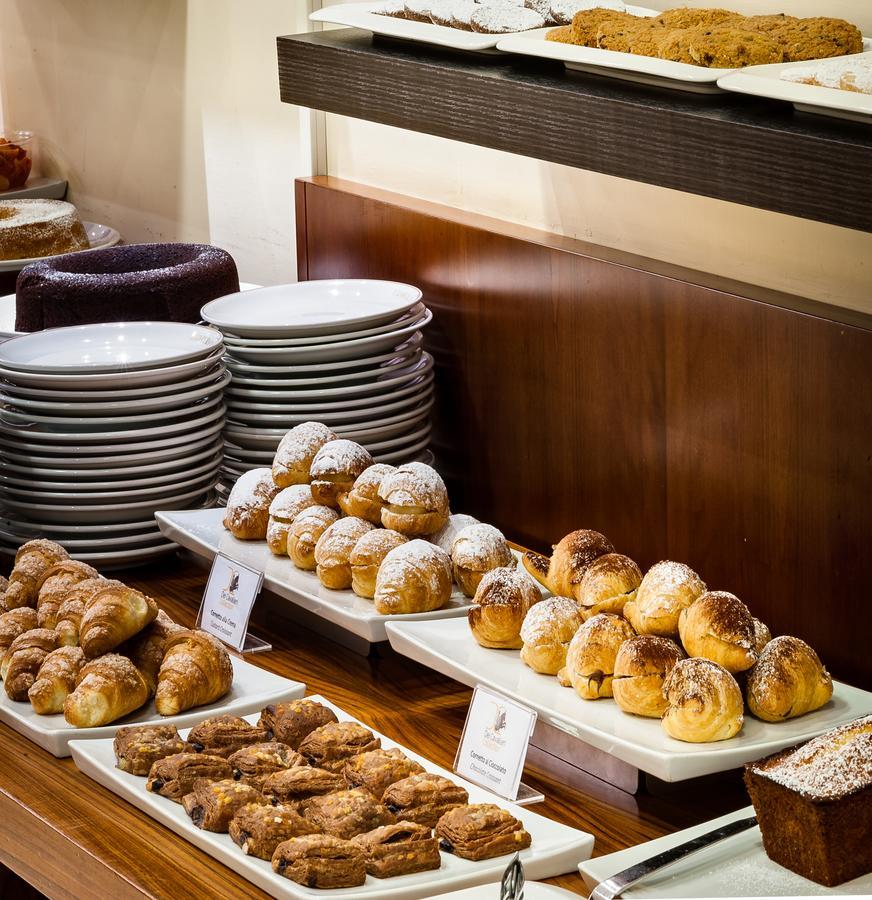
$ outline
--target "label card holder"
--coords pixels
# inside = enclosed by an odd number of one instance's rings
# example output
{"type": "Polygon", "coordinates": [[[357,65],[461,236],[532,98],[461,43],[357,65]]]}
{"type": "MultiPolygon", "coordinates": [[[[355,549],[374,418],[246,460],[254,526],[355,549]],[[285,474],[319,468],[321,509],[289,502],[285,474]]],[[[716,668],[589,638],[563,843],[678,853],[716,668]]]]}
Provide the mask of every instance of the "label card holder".
{"type": "Polygon", "coordinates": [[[454,764],[454,772],[465,779],[480,786],[505,799],[523,805],[544,801],[544,795],[521,783],[521,779],[529,745],[537,718],[536,712],[481,685],[477,685],[474,690],[454,764]]]}
{"type": "Polygon", "coordinates": [[[253,608],[262,586],[263,573],[219,553],[214,558],[198,614],[196,627],[208,632],[240,653],[254,653],[272,650],[272,645],[248,633],[248,625],[253,608]]]}

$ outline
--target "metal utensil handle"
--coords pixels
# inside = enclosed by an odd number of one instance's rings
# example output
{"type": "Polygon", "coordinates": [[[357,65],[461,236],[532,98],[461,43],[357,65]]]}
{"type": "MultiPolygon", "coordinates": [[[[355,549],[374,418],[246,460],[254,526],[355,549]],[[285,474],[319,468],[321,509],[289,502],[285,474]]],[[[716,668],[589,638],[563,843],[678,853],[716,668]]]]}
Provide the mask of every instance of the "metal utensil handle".
{"type": "Polygon", "coordinates": [[[625,890],[649,875],[713,844],[753,827],[758,823],[754,816],[732,822],[672,848],[634,865],[614,875],[602,882],[591,892],[589,900],[614,900],[625,890]]]}

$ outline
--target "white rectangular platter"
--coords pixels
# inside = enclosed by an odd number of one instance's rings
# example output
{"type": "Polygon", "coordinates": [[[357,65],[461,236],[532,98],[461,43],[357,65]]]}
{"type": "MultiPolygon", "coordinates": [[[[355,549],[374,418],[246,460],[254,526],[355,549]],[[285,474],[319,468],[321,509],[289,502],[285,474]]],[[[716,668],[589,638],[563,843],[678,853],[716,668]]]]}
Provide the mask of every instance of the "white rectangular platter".
{"type": "Polygon", "coordinates": [[[119,726],[155,723],[175,725],[179,727],[191,726],[211,715],[222,714],[244,715],[261,709],[268,704],[301,697],[305,692],[305,684],[286,679],[236,657],[231,657],[234,675],[230,692],[215,703],[190,710],[177,716],[163,717],[156,710],[153,700],[146,706],[122,719],[105,726],[87,729],[75,728],[68,724],[62,714],[50,715],[37,715],[29,702],[11,701],[4,690],[0,690],[0,720],[55,756],[60,757],[70,756],[69,743],[76,739],[112,739],[119,726]]]}
{"type": "MultiPolygon", "coordinates": [[[[826,887],[806,879],[771,861],[764,851],[759,828],[754,827],[708,847],[668,867],[653,873],[639,884],[624,891],[621,896],[643,898],[821,896],[872,895],[872,873],[833,888],[826,887]]],[[[679,832],[614,853],[581,862],[579,869],[589,889],[627,868],[724,825],[754,815],[753,807],[749,807],[679,832]]]]}
{"type": "MultiPolygon", "coordinates": [[[[781,78],[781,72],[796,68],[814,68],[815,62],[792,63],[758,66],[732,72],[720,78],[718,83],[722,89],[745,94],[790,102],[797,110],[853,120],[872,124],[872,95],[833,88],[786,81],[781,78]]],[[[839,59],[872,59],[872,40],[866,38],[864,42],[867,52],[839,59]]]]}
{"type": "Polygon", "coordinates": [[[315,573],[300,570],[286,557],[274,556],[264,541],[239,541],[221,525],[225,512],[222,508],[201,510],[156,512],[155,516],[164,535],[194,553],[210,560],[219,552],[241,563],[264,573],[264,587],[310,612],[371,643],[388,640],[384,625],[389,621],[432,621],[449,617],[461,616],[465,618],[470,601],[456,587],[448,604],[441,609],[430,612],[388,616],[377,613],[371,601],[357,596],[350,590],[330,590],[321,585],[315,573]]]}
{"type": "MultiPolygon", "coordinates": [[[[511,855],[474,863],[443,852],[441,869],[381,880],[367,876],[365,885],[358,888],[323,890],[306,888],[274,873],[269,862],[243,854],[227,835],[203,831],[194,826],[180,805],[145,790],[145,779],[117,770],[111,740],[97,741],[75,741],[71,746],[74,761],[81,771],[273,896],[283,898],[339,897],[344,898],[389,898],[393,900],[412,900],[472,886],[498,882],[511,859],[511,855]]],[[[385,749],[397,747],[427,770],[450,778],[468,790],[471,803],[493,802],[507,809],[524,824],[532,839],[532,846],[519,854],[528,879],[546,878],[575,871],[580,860],[590,857],[594,842],[593,836],[558,823],[504,801],[442,769],[375,731],[385,749]]],[[[316,700],[331,708],[340,721],[358,721],[322,697],[312,696],[316,700]]],[[[250,716],[248,720],[255,722],[258,716],[250,716]]]]}
{"type": "Polygon", "coordinates": [[[833,700],[816,712],[778,724],[765,723],[747,715],[741,733],[729,741],[697,744],[683,742],[667,737],[658,720],[624,714],[612,699],[589,701],[581,699],[572,689],[561,687],[555,677],[535,673],[520,660],[519,651],[484,649],[475,642],[465,619],[425,623],[389,623],[388,634],[393,649],[469,686],[483,684],[537,711],[540,719],[576,738],[662,780],[672,782],[729,770],[810,738],[836,726],[872,712],[872,693],[835,682],[833,700]]]}

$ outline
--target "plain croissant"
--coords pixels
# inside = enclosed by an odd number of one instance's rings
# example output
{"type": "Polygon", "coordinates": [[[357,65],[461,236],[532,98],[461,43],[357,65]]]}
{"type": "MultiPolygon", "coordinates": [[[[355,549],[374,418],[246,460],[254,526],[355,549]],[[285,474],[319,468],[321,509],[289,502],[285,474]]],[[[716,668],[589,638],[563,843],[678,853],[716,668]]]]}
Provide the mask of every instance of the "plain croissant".
{"type": "Polygon", "coordinates": [[[5,595],[5,604],[9,610],[24,606],[36,607],[39,588],[46,573],[52,566],[70,557],[67,551],[57,543],[42,538],[24,543],[16,553],[13,569],[9,577],[9,582],[5,595]]]}
{"type": "Polygon", "coordinates": [[[62,646],[48,653],[44,659],[37,674],[36,679],[28,691],[28,696],[35,713],[42,715],[56,714],[63,711],[65,699],[74,690],[77,677],[82,666],[85,662],[84,654],[80,647],[62,646]]]}
{"type": "Polygon", "coordinates": [[[220,641],[205,632],[185,629],[171,635],[166,642],[164,658],[160,668],[155,700],[157,711],[164,716],[175,715],[185,710],[214,702],[229,691],[233,677],[233,667],[228,653],[220,641]]]}
{"type": "Polygon", "coordinates": [[[82,728],[106,725],[140,708],[149,698],[149,690],[144,678],[133,663],[125,657],[117,654],[108,654],[86,663],[79,672],[75,690],[66,697],[64,704],[64,715],[67,722],[74,727],[82,728]]]}
{"type": "Polygon", "coordinates": [[[36,603],[39,627],[54,628],[57,622],[57,613],[71,588],[82,581],[99,577],[99,573],[87,564],[76,560],[68,559],[53,566],[46,571],[41,579],[36,603]]]}
{"type": "Polygon", "coordinates": [[[86,656],[91,659],[98,657],[113,650],[126,640],[137,634],[157,617],[158,609],[155,601],[144,594],[117,581],[106,581],[105,585],[91,594],[85,602],[85,611],[81,619],[79,639],[86,656]]]}

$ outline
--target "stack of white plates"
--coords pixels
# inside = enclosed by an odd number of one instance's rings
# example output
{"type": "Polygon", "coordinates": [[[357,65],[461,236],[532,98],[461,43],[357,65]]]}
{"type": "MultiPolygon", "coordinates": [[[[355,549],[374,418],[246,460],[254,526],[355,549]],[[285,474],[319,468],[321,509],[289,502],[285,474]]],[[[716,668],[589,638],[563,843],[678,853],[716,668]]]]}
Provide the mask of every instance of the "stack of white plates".
{"type": "Polygon", "coordinates": [[[59,541],[74,557],[104,566],[135,565],[172,550],[174,545],[162,537],[152,514],[157,510],[195,508],[211,504],[222,459],[223,389],[230,380],[222,361],[222,337],[211,328],[168,322],[132,322],[57,328],[17,337],[0,345],[0,546],[11,549],[38,535],[59,541]]]}
{"type": "Polygon", "coordinates": [[[433,316],[421,301],[421,290],[405,284],[368,280],[326,280],[264,288],[219,298],[205,305],[200,315],[223,334],[232,382],[225,391],[227,405],[222,482],[226,489],[247,469],[270,464],[281,437],[293,426],[305,421],[322,421],[343,437],[360,442],[381,462],[405,462],[425,455],[430,433],[430,413],[433,403],[433,358],[422,349],[422,330],[433,316]]]}

